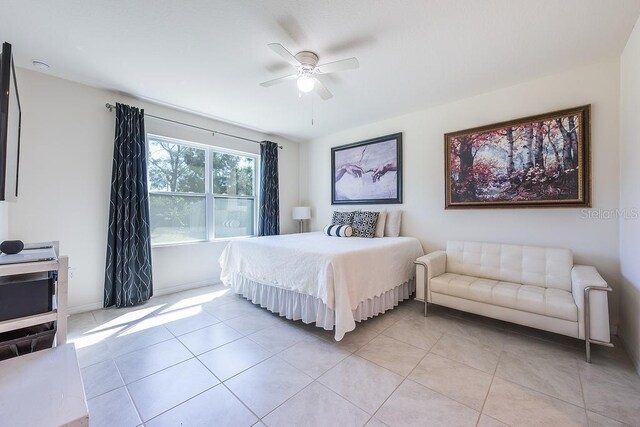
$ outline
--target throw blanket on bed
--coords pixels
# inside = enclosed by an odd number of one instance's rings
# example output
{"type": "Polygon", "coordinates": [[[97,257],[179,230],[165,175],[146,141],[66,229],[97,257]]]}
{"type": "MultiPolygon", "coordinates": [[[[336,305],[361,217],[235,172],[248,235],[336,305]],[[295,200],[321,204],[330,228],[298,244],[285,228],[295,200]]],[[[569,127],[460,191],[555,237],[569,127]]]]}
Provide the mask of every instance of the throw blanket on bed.
{"type": "Polygon", "coordinates": [[[341,340],[345,333],[355,328],[352,310],[356,308],[361,301],[378,296],[412,279],[415,275],[414,260],[423,255],[423,249],[417,239],[408,237],[362,238],[337,239],[320,233],[295,234],[231,240],[220,257],[222,283],[228,286],[232,285],[234,275],[240,275],[250,280],[266,285],[278,287],[313,296],[319,299],[335,312],[336,339],[341,340]]]}

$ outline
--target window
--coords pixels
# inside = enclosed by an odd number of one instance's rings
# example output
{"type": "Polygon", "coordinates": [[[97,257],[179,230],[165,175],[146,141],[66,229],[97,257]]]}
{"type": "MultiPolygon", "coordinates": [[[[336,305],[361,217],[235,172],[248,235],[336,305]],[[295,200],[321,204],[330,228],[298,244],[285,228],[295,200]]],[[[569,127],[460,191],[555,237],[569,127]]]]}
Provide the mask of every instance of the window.
{"type": "Polygon", "coordinates": [[[256,182],[258,159],[256,155],[234,152],[148,134],[148,168],[150,203],[151,238],[153,244],[179,243],[209,240],[213,239],[255,235],[257,225],[256,182]]]}

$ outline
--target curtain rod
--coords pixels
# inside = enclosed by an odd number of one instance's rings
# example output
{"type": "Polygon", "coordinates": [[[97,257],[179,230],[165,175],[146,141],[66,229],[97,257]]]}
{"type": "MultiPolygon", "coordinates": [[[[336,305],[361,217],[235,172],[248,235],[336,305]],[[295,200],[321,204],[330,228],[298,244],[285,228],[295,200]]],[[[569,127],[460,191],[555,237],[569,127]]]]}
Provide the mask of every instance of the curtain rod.
{"type": "MultiPolygon", "coordinates": [[[[214,135],[218,134],[233,138],[255,143],[262,144],[262,141],[259,141],[248,138],[226,133],[202,127],[178,121],[166,118],[145,113],[145,117],[149,117],[155,119],[172,123],[208,132],[210,132],[214,135]]],[[[106,103],[105,106],[111,112],[117,107],[110,103],[106,103]]],[[[281,149],[283,149],[283,146],[279,145],[277,146],[281,149]]]]}

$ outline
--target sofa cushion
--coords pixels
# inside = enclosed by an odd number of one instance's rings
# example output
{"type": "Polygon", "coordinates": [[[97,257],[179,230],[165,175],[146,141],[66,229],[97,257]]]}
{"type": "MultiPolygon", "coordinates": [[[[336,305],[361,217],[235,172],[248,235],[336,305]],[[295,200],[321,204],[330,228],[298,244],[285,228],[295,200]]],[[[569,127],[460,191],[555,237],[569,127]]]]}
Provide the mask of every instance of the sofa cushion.
{"type": "Polygon", "coordinates": [[[485,303],[576,322],[578,321],[578,314],[577,307],[570,292],[558,289],[527,285],[451,273],[447,273],[431,279],[429,289],[433,292],[485,303]]]}
{"type": "Polygon", "coordinates": [[[571,291],[571,270],[573,266],[573,257],[571,251],[567,249],[537,247],[461,241],[448,241],[447,246],[447,272],[495,280],[571,291]]]}

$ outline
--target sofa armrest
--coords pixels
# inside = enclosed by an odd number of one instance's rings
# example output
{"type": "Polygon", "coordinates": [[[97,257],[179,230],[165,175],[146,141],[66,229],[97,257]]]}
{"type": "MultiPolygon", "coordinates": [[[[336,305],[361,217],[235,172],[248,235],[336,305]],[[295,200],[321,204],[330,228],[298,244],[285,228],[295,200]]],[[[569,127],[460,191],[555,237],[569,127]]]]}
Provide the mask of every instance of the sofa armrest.
{"type": "Polygon", "coordinates": [[[431,279],[445,273],[446,271],[446,252],[442,251],[434,251],[415,260],[416,268],[416,297],[420,298],[423,290],[425,291],[423,297],[426,301],[430,302],[429,283],[431,279]]]}
{"type": "Polygon", "coordinates": [[[585,290],[589,288],[589,310],[588,308],[590,322],[589,335],[590,339],[606,342],[610,342],[609,318],[607,293],[611,290],[607,283],[593,266],[575,265],[571,270],[572,290],[573,297],[578,309],[579,337],[583,339],[587,338],[585,334],[585,290]]]}

